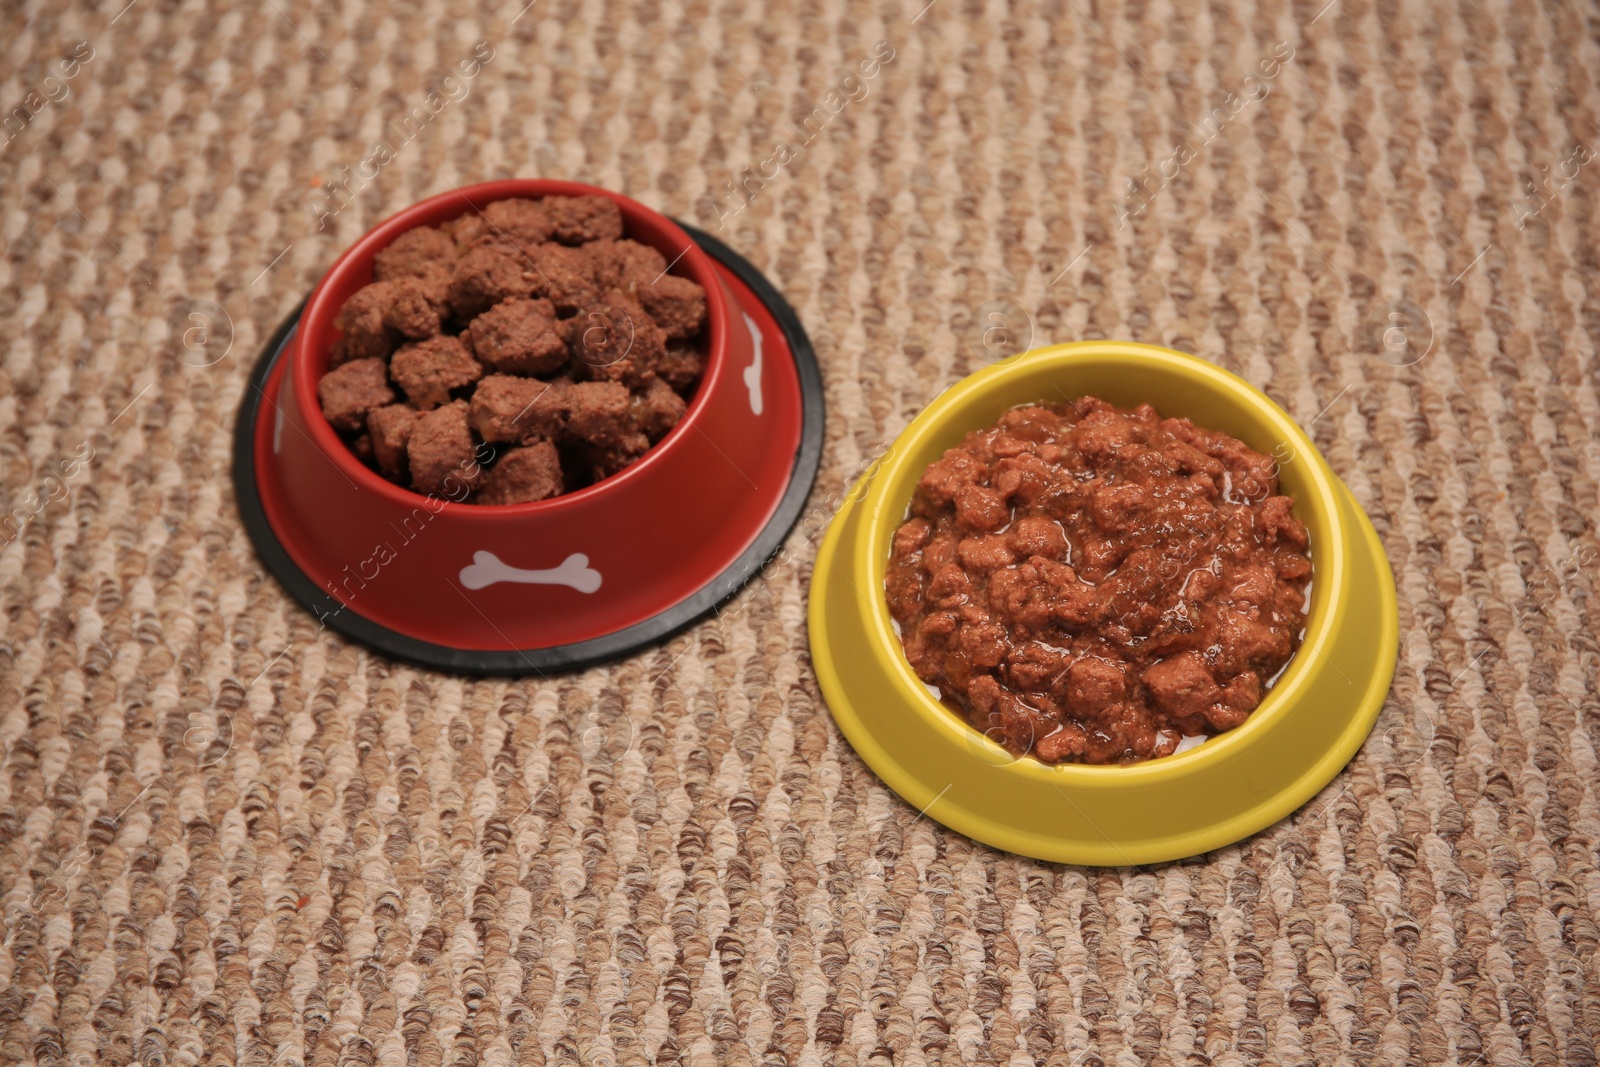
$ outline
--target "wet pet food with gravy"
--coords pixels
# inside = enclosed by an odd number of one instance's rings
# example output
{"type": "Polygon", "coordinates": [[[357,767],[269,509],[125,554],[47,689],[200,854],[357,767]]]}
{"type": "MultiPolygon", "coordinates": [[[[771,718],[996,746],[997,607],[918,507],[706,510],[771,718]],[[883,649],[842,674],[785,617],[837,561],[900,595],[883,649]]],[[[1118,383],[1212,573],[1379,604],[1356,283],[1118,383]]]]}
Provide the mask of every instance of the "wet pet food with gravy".
{"type": "Polygon", "coordinates": [[[375,257],[374,280],[347,299],[333,321],[340,334],[317,392],[325,416],[358,458],[390,481],[424,494],[470,487],[469,503],[528,503],[572,491],[619,472],[640,458],[680,420],[704,370],[701,340],[706,318],[705,293],[696,282],[671,273],[659,250],[625,238],[622,215],[613,200],[595,196],[500,200],[441,227],[418,227],[401,235],[375,257]]]}
{"type": "Polygon", "coordinates": [[[1186,419],[1161,418],[1148,404],[1128,411],[1089,396],[1070,404],[1014,408],[990,428],[972,433],[929,466],[918,483],[908,517],[894,535],[886,586],[889,607],[913,670],[976,728],[1014,753],[1048,762],[1127,763],[1172,754],[1183,738],[1221,733],[1244,722],[1300,645],[1311,569],[1307,531],[1279,490],[1275,461],[1228,435],[1196,427],[1186,419]]]}

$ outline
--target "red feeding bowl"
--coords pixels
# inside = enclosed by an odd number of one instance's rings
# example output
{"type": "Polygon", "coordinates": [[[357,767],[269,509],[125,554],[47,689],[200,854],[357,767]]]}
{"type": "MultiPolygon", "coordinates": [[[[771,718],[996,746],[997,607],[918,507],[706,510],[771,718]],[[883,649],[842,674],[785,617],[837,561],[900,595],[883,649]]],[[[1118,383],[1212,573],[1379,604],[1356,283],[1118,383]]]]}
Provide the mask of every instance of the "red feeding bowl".
{"type": "Polygon", "coordinates": [[[342,255],[268,346],[253,376],[236,432],[235,478],[245,524],[270,571],[325,624],[392,655],[430,666],[475,673],[511,673],[574,666],[620,655],[674,633],[736,591],[773,554],[794,523],[817,469],[822,425],[821,381],[810,346],[792,310],[758,272],[719,242],[621,195],[584,185],[554,180],[507,180],[476,185],[427,199],[377,225],[342,255]],[[680,422],[645,456],[614,476],[568,494],[535,503],[487,506],[421,495],[387,481],[354,456],[321,414],[316,391],[338,333],[332,320],[347,298],[372,280],[375,254],[408,229],[446,222],[501,198],[583,194],[606,196],[619,205],[628,237],[659,249],[675,273],[701,284],[707,297],[703,376],[680,422]]]}

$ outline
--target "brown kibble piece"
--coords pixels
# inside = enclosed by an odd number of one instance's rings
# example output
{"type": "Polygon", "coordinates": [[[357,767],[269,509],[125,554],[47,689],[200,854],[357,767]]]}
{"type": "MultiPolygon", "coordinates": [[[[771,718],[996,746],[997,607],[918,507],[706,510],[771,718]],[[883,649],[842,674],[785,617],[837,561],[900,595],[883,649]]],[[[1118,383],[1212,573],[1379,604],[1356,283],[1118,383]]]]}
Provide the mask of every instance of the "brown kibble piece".
{"type": "Polygon", "coordinates": [[[645,434],[652,444],[657,442],[681,420],[687,408],[685,401],[664,382],[658,379],[645,387],[643,391],[631,397],[628,417],[631,427],[638,432],[645,434]]]}
{"type": "Polygon", "coordinates": [[[706,296],[702,287],[689,279],[668,274],[660,276],[653,284],[641,283],[636,290],[639,304],[670,339],[684,339],[696,335],[705,321],[706,313],[706,296]]]}
{"type": "Polygon", "coordinates": [[[408,277],[425,276],[432,268],[447,267],[456,258],[458,251],[453,240],[438,228],[424,226],[412,229],[401,234],[388,246],[377,253],[374,262],[374,279],[379,280],[397,280],[408,277]]]}
{"type": "Polygon", "coordinates": [[[530,251],[528,268],[532,273],[532,293],[547,298],[559,313],[567,314],[592,304],[599,298],[600,292],[593,280],[591,259],[581,249],[569,248],[559,244],[546,243],[530,251]]]}
{"type": "Polygon", "coordinates": [[[564,244],[575,245],[597,240],[622,238],[623,232],[623,221],[617,204],[609,198],[596,195],[585,195],[574,197],[551,196],[543,198],[541,205],[552,223],[552,234],[555,240],[564,244]]]}
{"type": "Polygon", "coordinates": [[[353,453],[366,465],[371,466],[374,462],[374,444],[369,434],[363,433],[352,440],[350,446],[353,453]]]}
{"type": "Polygon", "coordinates": [[[501,246],[485,246],[471,249],[456,262],[449,295],[450,307],[455,314],[463,318],[471,318],[504,300],[528,296],[532,293],[538,276],[523,258],[501,246]]]}
{"type": "Polygon", "coordinates": [[[520,197],[491,202],[483,208],[482,215],[486,232],[479,235],[478,240],[492,239],[516,245],[523,248],[532,248],[549,241],[552,231],[552,224],[548,215],[538,202],[520,197]]]}
{"type": "Polygon", "coordinates": [[[496,372],[537,376],[548,376],[563,370],[569,355],[566,344],[558,333],[553,310],[549,300],[515,299],[498,304],[473,320],[469,328],[462,336],[485,367],[496,372]]]}
{"type": "Polygon", "coordinates": [[[417,420],[420,416],[416,410],[405,404],[393,404],[372,410],[367,415],[367,424],[378,469],[390,480],[405,484],[408,473],[407,442],[417,420]]]}
{"type": "Polygon", "coordinates": [[[639,285],[647,285],[666,272],[668,263],[662,253],[650,246],[629,239],[596,241],[582,246],[582,251],[590,258],[591,272],[597,285],[603,290],[618,289],[631,296],[639,285]]]}
{"type": "Polygon", "coordinates": [[[336,367],[360,358],[377,358],[382,359],[386,356],[362,356],[361,347],[353,342],[349,337],[341,336],[334,341],[330,349],[329,366],[336,367]]]}
{"type": "Polygon", "coordinates": [[[585,450],[593,477],[597,482],[618,473],[642,457],[650,449],[650,441],[642,434],[634,433],[626,436],[615,445],[604,447],[589,446],[585,450]]]}
{"type": "Polygon", "coordinates": [[[638,304],[614,289],[605,299],[569,321],[567,338],[574,355],[574,369],[580,376],[600,380],[620,381],[633,388],[652,380],[654,366],[665,353],[665,336],[638,304]]]}
{"type": "Polygon", "coordinates": [[[440,334],[443,319],[448,313],[448,296],[451,276],[445,268],[436,263],[430,263],[421,273],[393,282],[391,303],[385,317],[386,325],[409,339],[423,339],[440,334]]]}
{"type": "Polygon", "coordinates": [[[462,254],[481,243],[492,235],[487,222],[476,210],[470,210],[465,214],[443,225],[439,228],[452,239],[458,254],[462,254]]]}
{"type": "Polygon", "coordinates": [[[350,361],[327,372],[318,384],[318,395],[324,415],[337,430],[352,434],[364,428],[367,411],[393,402],[395,395],[389,384],[383,361],[375,358],[350,361]]]}
{"type": "Polygon", "coordinates": [[[481,478],[482,469],[477,460],[474,440],[468,424],[468,405],[463,401],[458,401],[422,415],[414,423],[407,446],[413,489],[424,494],[442,494],[452,500],[461,501],[481,478]]]}
{"type": "Polygon", "coordinates": [[[365,286],[349,297],[334,318],[333,325],[341,332],[341,337],[334,347],[330,361],[335,365],[354,360],[374,358],[380,359],[388,357],[399,342],[399,335],[386,325],[386,317],[394,295],[393,283],[380,281],[365,286]]]}
{"type": "Polygon", "coordinates": [[[475,501],[482,504],[499,505],[538,501],[559,495],[564,487],[559,455],[554,445],[542,438],[526,446],[510,448],[485,475],[475,501]]]}
{"type": "Polygon", "coordinates": [[[458,337],[441,336],[405,345],[391,359],[389,371],[414,405],[424,410],[449,403],[451,391],[470,386],[482,377],[484,371],[458,337]]]}
{"type": "Polygon", "coordinates": [[[664,354],[655,367],[657,377],[682,396],[687,396],[701,377],[704,367],[704,359],[695,343],[679,342],[668,342],[664,354]]]}
{"type": "Polygon", "coordinates": [[[630,401],[628,390],[619,383],[607,381],[577,382],[567,390],[567,428],[572,436],[586,443],[600,447],[615,447],[637,434],[629,419],[630,401]]]}
{"type": "Polygon", "coordinates": [[[473,426],[486,442],[524,442],[536,437],[557,439],[565,432],[567,409],[566,395],[572,384],[563,378],[547,382],[535,379],[496,374],[485,377],[478,385],[471,398],[471,417],[473,426]]]}

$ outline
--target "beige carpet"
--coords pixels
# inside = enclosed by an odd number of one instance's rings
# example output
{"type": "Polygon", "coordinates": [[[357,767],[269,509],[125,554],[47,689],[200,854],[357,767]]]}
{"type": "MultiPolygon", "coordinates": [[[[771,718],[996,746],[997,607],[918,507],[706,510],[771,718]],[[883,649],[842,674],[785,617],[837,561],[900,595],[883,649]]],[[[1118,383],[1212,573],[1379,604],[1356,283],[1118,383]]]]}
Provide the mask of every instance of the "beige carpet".
{"type": "Polygon", "coordinates": [[[1479,0],[1439,3],[1034,3],[679,0],[637,4],[140,0],[83,6],[12,0],[0,21],[0,454],[0,1063],[966,1064],[1594,1064],[1600,1025],[1600,649],[1596,645],[1600,175],[1600,12],[1591,5],[1479,0]],[[1377,523],[1400,581],[1403,647],[1391,702],[1355,763],[1306,811],[1238,846],[1154,870],[1086,870],[1034,863],[978,846],[908,809],[866,770],[831,723],[808,662],[802,611],[826,500],[947,383],[982,364],[993,347],[1108,335],[1164,343],[1211,358],[1262,386],[1302,421],[1377,523]],[[328,634],[266,577],[242,532],[228,478],[233,416],[256,351],[344,245],[389,212],[452,185],[515,174],[597,182],[715,229],[785,290],[816,341],[828,388],[827,444],[813,508],[789,555],[716,620],[616,666],[547,681],[470,681],[404,668],[328,634]],[[770,176],[745,205],[728,191],[747,165],[770,176]]]}

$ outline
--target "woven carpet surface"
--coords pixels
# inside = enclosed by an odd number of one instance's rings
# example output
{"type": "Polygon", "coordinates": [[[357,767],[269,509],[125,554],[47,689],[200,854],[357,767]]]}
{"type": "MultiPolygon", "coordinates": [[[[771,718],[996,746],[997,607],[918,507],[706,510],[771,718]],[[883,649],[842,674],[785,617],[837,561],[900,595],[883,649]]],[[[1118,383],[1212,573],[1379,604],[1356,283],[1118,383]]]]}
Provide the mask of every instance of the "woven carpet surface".
{"type": "Polygon", "coordinates": [[[664,3],[116,0],[99,6],[12,0],[0,15],[0,513],[0,1063],[950,1064],[1594,1064],[1600,1024],[1600,707],[1596,700],[1597,396],[1600,17],[1593,6],[1524,0],[1036,3],[674,0],[664,3]],[[1249,378],[1300,419],[1375,522],[1399,581],[1402,646],[1393,692],[1356,760],[1305,810],[1246,841],[1188,862],[1092,870],[1033,862],[973,843],[899,801],[860,761],[831,722],[808,658],[803,612],[817,536],[841,490],[941,388],[1013,346],[1092,337],[1134,338],[1195,352],[1249,378]],[[818,349],[829,402],[822,473],[787,553],[715,619],[615,665],[547,679],[469,680],[401,666],[320,628],[264,571],[245,537],[228,475],[235,413],[258,350],[346,244],[393,210],[458,184],[511,175],[567,177],[613,188],[716,232],[766,272],[797,308],[818,349]]]}

